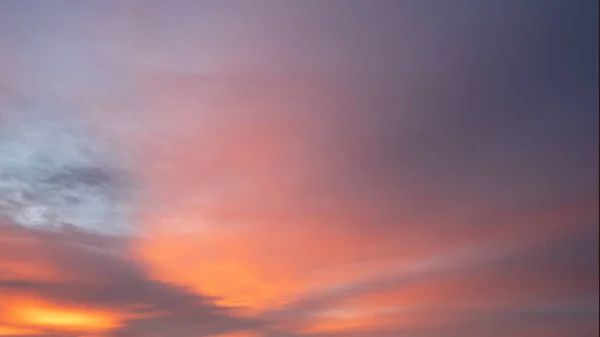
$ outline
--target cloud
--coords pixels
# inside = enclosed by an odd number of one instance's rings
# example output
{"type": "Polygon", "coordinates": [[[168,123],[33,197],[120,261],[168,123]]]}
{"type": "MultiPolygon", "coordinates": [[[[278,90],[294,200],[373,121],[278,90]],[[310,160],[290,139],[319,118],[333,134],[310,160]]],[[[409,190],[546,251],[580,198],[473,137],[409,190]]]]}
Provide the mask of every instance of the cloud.
{"type": "Polygon", "coordinates": [[[51,106],[37,107],[43,111],[28,111],[24,109],[3,114],[2,133],[0,140],[0,214],[21,225],[33,227],[42,227],[67,225],[83,227],[89,230],[104,232],[124,232],[131,231],[131,225],[128,218],[133,204],[133,185],[123,161],[95,136],[74,116],[53,112],[51,106]]]}
{"type": "Polygon", "coordinates": [[[0,323],[10,326],[22,326],[43,331],[72,332],[78,334],[97,331],[117,335],[125,333],[146,334],[161,327],[173,331],[179,331],[178,336],[195,336],[256,326],[258,322],[237,316],[228,309],[214,305],[213,299],[198,294],[177,286],[152,280],[137,263],[127,256],[122,239],[102,236],[78,230],[54,232],[48,232],[11,225],[3,225],[1,229],[2,239],[6,248],[2,256],[2,266],[7,261],[18,261],[24,264],[36,262],[27,255],[19,259],[20,248],[31,254],[34,248],[22,245],[35,240],[35,253],[44,258],[36,267],[42,270],[47,268],[56,272],[58,279],[46,279],[24,274],[10,268],[1,274],[0,291],[3,304],[0,308],[3,318],[0,323]]]}

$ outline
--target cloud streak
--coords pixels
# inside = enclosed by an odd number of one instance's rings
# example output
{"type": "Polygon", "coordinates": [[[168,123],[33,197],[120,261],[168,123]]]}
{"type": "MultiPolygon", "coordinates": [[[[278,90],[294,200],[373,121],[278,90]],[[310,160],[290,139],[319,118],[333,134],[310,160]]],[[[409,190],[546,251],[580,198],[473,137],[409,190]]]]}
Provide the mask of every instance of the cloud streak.
{"type": "Polygon", "coordinates": [[[127,256],[121,240],[80,231],[47,232],[36,229],[28,229],[12,224],[4,224],[1,229],[5,250],[2,255],[3,266],[5,262],[17,261],[26,264],[35,262],[29,257],[22,259],[20,250],[34,251],[43,258],[35,268],[54,270],[57,277],[37,278],[9,267],[2,274],[1,287],[4,300],[0,309],[3,313],[2,326],[26,326],[47,333],[71,332],[77,334],[97,331],[117,335],[125,333],[144,334],[157,329],[156,325],[172,331],[179,331],[182,336],[212,333],[256,326],[259,322],[234,316],[228,309],[216,306],[211,298],[196,294],[177,286],[155,281],[148,277],[136,262],[127,256]],[[23,247],[23,243],[34,241],[32,245],[23,247]]]}

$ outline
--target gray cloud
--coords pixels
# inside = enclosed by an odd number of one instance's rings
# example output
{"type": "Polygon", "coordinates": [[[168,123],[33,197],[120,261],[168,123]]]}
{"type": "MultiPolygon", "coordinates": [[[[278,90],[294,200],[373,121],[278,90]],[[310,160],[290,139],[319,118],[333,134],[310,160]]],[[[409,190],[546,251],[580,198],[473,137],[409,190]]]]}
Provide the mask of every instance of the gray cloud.
{"type": "Polygon", "coordinates": [[[66,225],[76,226],[95,231],[112,233],[119,232],[124,234],[133,230],[128,218],[133,206],[133,184],[126,167],[99,137],[95,138],[75,116],[52,112],[52,106],[39,108],[45,110],[33,112],[20,110],[3,114],[0,142],[0,213],[21,225],[44,228],[44,227],[66,225]]]}
{"type": "MultiPolygon", "coordinates": [[[[0,229],[0,233],[6,242],[12,237],[17,243],[12,248],[18,248],[18,240],[39,240],[40,248],[36,253],[45,257],[52,267],[59,270],[66,280],[52,281],[19,278],[19,275],[0,275],[0,291],[4,294],[22,294],[35,295],[65,305],[84,305],[89,308],[119,312],[125,311],[143,316],[125,320],[122,327],[108,334],[118,336],[125,334],[144,335],[152,331],[166,337],[170,330],[178,336],[206,336],[210,334],[260,326],[263,323],[247,318],[238,317],[229,309],[215,305],[212,298],[206,297],[177,286],[153,280],[148,276],[140,266],[125,253],[123,238],[94,234],[79,230],[47,232],[15,225],[5,224],[0,229]]],[[[27,263],[35,263],[26,256],[22,262],[27,263]]],[[[0,255],[6,261],[11,261],[5,256],[0,255]]],[[[12,256],[13,261],[19,257],[12,256]]]]}

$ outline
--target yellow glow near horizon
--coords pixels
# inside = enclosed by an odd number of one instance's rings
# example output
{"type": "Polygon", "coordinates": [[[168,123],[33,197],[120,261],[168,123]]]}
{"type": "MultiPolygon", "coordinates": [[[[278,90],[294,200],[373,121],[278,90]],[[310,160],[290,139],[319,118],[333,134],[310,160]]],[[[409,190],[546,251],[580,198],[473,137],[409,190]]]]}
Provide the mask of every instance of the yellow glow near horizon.
{"type": "Polygon", "coordinates": [[[0,336],[6,336],[25,335],[29,335],[36,334],[40,333],[40,331],[33,329],[7,325],[0,325],[0,336]]]}
{"type": "Polygon", "coordinates": [[[64,308],[51,305],[32,303],[23,303],[16,306],[12,311],[14,319],[17,323],[24,323],[31,326],[38,327],[60,328],[66,330],[104,331],[118,326],[118,318],[108,313],[87,311],[73,308],[64,308]]]}

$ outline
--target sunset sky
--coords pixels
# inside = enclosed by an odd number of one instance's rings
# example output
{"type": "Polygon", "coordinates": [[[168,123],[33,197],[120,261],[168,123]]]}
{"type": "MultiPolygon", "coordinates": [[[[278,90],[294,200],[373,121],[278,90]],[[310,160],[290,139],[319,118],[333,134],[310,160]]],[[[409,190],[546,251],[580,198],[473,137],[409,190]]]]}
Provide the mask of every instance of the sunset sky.
{"type": "Polygon", "coordinates": [[[97,0],[0,0],[0,336],[26,337],[595,337],[599,334],[598,244],[598,0],[97,0]]]}

